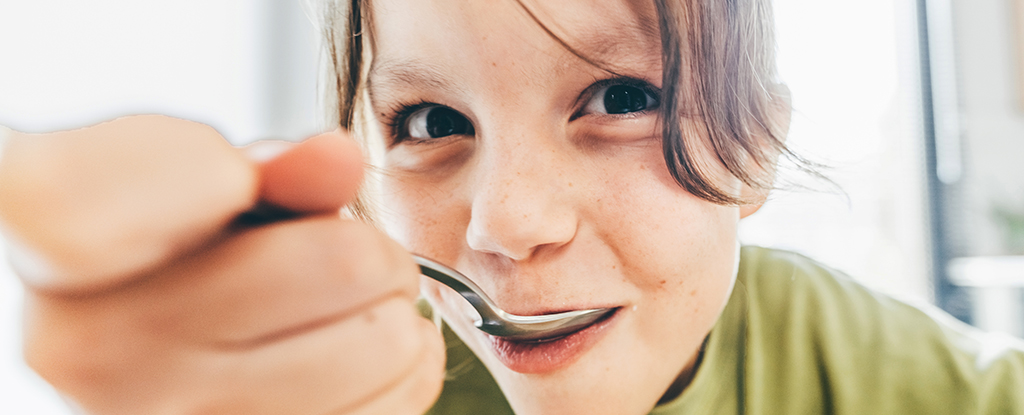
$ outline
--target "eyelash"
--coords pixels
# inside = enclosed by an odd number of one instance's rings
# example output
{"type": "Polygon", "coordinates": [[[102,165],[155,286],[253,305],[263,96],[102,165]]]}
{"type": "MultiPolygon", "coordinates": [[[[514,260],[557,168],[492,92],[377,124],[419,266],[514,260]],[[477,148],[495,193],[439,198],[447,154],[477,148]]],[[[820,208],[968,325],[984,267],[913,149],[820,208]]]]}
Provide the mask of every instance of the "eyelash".
{"type": "Polygon", "coordinates": [[[418,110],[431,106],[442,105],[423,100],[419,100],[418,102],[406,104],[401,103],[392,105],[382,121],[383,124],[387,126],[387,134],[390,138],[389,143],[389,148],[408,140],[408,133],[406,125],[409,117],[418,110]]]}
{"type": "Polygon", "coordinates": [[[605,116],[618,117],[634,117],[638,114],[645,114],[660,107],[661,103],[661,90],[647,81],[630,77],[619,76],[615,77],[599,80],[587,87],[577,100],[576,105],[579,109],[570,117],[570,121],[574,120],[583,116],[582,111],[593,98],[596,93],[605,87],[615,85],[623,85],[633,87],[641,90],[653,97],[653,103],[650,107],[638,112],[626,114],[605,114],[605,116]]]}
{"type": "MultiPolygon", "coordinates": [[[[444,105],[424,100],[420,100],[413,103],[400,103],[392,105],[384,116],[382,122],[388,129],[387,134],[390,138],[388,147],[392,147],[405,142],[417,142],[409,139],[406,123],[411,115],[421,109],[433,106],[444,106],[444,105]]],[[[593,99],[596,92],[607,86],[616,85],[624,85],[640,89],[654,98],[654,104],[649,108],[637,113],[646,113],[659,107],[661,103],[661,91],[649,82],[636,78],[619,76],[596,81],[585,89],[577,100],[574,106],[579,107],[570,118],[570,122],[583,116],[582,112],[586,103],[593,99]]],[[[628,114],[607,114],[607,116],[615,116],[620,117],[624,115],[631,116],[636,113],[628,114]]]]}

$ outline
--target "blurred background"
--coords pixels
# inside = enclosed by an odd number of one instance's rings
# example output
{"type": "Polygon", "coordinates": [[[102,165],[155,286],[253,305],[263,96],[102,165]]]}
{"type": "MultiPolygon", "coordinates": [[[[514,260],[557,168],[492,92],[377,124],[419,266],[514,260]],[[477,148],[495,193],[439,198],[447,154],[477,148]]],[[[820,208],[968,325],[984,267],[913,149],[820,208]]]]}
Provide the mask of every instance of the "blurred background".
{"type": "MultiPolygon", "coordinates": [[[[742,241],[798,251],[849,274],[875,289],[917,303],[932,303],[981,328],[1022,336],[1024,330],[1024,251],[1024,0],[864,0],[853,2],[810,0],[774,0],[777,17],[780,71],[793,93],[794,117],[789,142],[800,154],[830,167],[823,171],[838,187],[789,172],[787,189],[776,192],[763,209],[741,225],[742,241]]],[[[33,132],[79,127],[126,114],[162,113],[208,123],[238,145],[265,138],[299,139],[321,129],[317,89],[318,37],[299,0],[180,0],[172,2],[141,2],[129,0],[0,0],[0,125],[33,132]]],[[[20,310],[23,292],[15,277],[0,266],[0,414],[70,414],[53,391],[25,367],[20,352],[20,310]]]]}

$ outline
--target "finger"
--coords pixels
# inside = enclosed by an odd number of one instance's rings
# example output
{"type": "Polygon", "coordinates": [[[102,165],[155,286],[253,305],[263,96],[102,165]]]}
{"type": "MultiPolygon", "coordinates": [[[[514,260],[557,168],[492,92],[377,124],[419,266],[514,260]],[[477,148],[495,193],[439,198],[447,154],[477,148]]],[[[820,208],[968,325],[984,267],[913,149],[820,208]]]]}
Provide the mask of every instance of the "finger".
{"type": "MultiPolygon", "coordinates": [[[[443,377],[444,346],[436,327],[421,317],[406,298],[391,297],[351,317],[304,334],[252,348],[227,350],[200,345],[169,347],[167,343],[145,337],[128,342],[91,344],[106,348],[106,352],[89,355],[90,349],[80,350],[77,358],[51,363],[59,370],[39,372],[52,384],[90,413],[115,414],[159,413],[260,414],[324,414],[383,405],[374,401],[393,399],[408,400],[400,405],[426,409],[436,397],[443,377]]],[[[370,412],[360,409],[361,413],[402,413],[398,412],[370,412]]],[[[91,343],[79,341],[79,348],[91,343]]]]}
{"type": "Polygon", "coordinates": [[[65,292],[87,291],[114,285],[204,242],[255,201],[257,178],[254,165],[209,126],[162,116],[133,116],[77,130],[37,135],[13,134],[5,146],[0,164],[0,219],[13,245],[21,252],[11,259],[20,275],[35,288],[65,292]]]}
{"type": "Polygon", "coordinates": [[[400,376],[395,384],[353,406],[343,408],[330,412],[331,415],[351,415],[404,414],[417,415],[425,413],[437,401],[443,385],[445,369],[445,346],[437,327],[430,322],[423,320],[420,325],[425,340],[422,357],[416,360],[411,372],[400,376]]]}
{"type": "Polygon", "coordinates": [[[418,294],[418,271],[411,258],[399,245],[367,225],[330,216],[322,216],[277,223],[247,231],[208,249],[193,255],[149,278],[106,295],[83,298],[55,298],[64,302],[49,309],[53,320],[65,321],[68,333],[91,337],[104,333],[119,341],[131,341],[133,336],[158,337],[169,343],[208,344],[227,349],[251,348],[301,334],[335,322],[391,296],[403,296],[411,303],[418,294]]]}
{"type": "Polygon", "coordinates": [[[199,254],[193,259],[169,269],[142,290],[140,297],[132,300],[142,306],[153,301],[147,298],[150,292],[164,293],[154,306],[178,311],[179,320],[189,322],[177,335],[187,338],[195,338],[229,347],[251,347],[301,333],[349,316],[363,308],[390,296],[401,296],[411,303],[418,295],[418,269],[407,252],[402,247],[382,233],[363,223],[342,220],[335,216],[321,216],[283,222],[249,230],[218,247],[199,254]],[[195,276],[212,276],[200,279],[195,276]]]}
{"type": "MultiPolygon", "coordinates": [[[[419,315],[406,299],[392,298],[351,318],[317,331],[242,354],[228,355],[209,355],[197,364],[198,368],[217,367],[224,368],[214,373],[204,373],[205,386],[181,395],[197,397],[196,406],[220,414],[333,414],[340,409],[349,412],[361,407],[380,406],[376,402],[383,400],[407,401],[396,406],[415,406],[421,414],[436,398],[443,378],[444,346],[437,329],[419,315]]],[[[413,412],[374,412],[392,414],[413,412]]]]}
{"type": "Polygon", "coordinates": [[[260,164],[260,197],[263,201],[275,206],[298,213],[336,211],[353,199],[363,178],[363,160],[358,145],[350,138],[339,131],[315,136],[293,146],[279,155],[260,164]]]}
{"type": "MultiPolygon", "coordinates": [[[[358,320],[403,330],[402,325],[387,321],[396,318],[365,312],[382,304],[397,301],[406,305],[413,317],[420,319],[411,305],[417,294],[418,273],[409,255],[397,244],[369,226],[327,215],[279,223],[249,230],[206,251],[182,258],[183,263],[131,285],[98,297],[30,296],[25,325],[26,359],[33,368],[56,387],[80,399],[83,405],[95,405],[104,400],[121,401],[130,409],[168,393],[179,383],[193,383],[192,376],[179,372],[189,367],[193,358],[176,356],[182,351],[212,350],[221,355],[241,355],[278,346],[358,320]],[[116,397],[126,390],[133,390],[131,400],[116,397]]],[[[351,342],[331,352],[342,355],[357,346],[389,350],[371,336],[352,334],[351,342]]]]}

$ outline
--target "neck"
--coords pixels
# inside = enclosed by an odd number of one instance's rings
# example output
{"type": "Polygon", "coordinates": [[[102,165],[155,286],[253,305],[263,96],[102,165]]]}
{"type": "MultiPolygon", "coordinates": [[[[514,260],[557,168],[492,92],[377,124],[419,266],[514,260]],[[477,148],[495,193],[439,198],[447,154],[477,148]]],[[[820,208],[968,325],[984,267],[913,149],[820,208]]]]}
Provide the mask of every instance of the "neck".
{"type": "Polygon", "coordinates": [[[659,405],[669,402],[678,397],[691,382],[699,367],[703,357],[705,348],[707,344],[707,336],[698,351],[669,387],[657,403],[659,405]]]}

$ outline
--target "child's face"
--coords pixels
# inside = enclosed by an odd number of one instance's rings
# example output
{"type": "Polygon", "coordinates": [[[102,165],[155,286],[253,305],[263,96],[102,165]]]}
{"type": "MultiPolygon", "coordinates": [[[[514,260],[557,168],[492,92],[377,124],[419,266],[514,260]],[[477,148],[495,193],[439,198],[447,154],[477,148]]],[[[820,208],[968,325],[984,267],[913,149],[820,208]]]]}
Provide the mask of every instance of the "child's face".
{"type": "MultiPolygon", "coordinates": [[[[716,205],[692,196],[673,181],[663,159],[657,109],[662,74],[657,15],[648,2],[564,1],[542,5],[525,2],[550,29],[582,54],[615,71],[615,75],[584,62],[553,39],[513,1],[445,0],[374,0],[373,10],[375,49],[370,78],[373,107],[388,137],[381,219],[390,234],[410,250],[450,265],[472,277],[505,311],[525,315],[604,307],[619,308],[611,318],[573,335],[542,344],[518,344],[494,339],[472,327],[474,313],[460,296],[433,281],[424,280],[424,294],[492,372],[518,413],[645,414],[677,378],[691,370],[701,344],[716,320],[730,292],[735,273],[739,208],[716,205]]],[[[725,187],[740,189],[732,180],[725,187]]]]}

